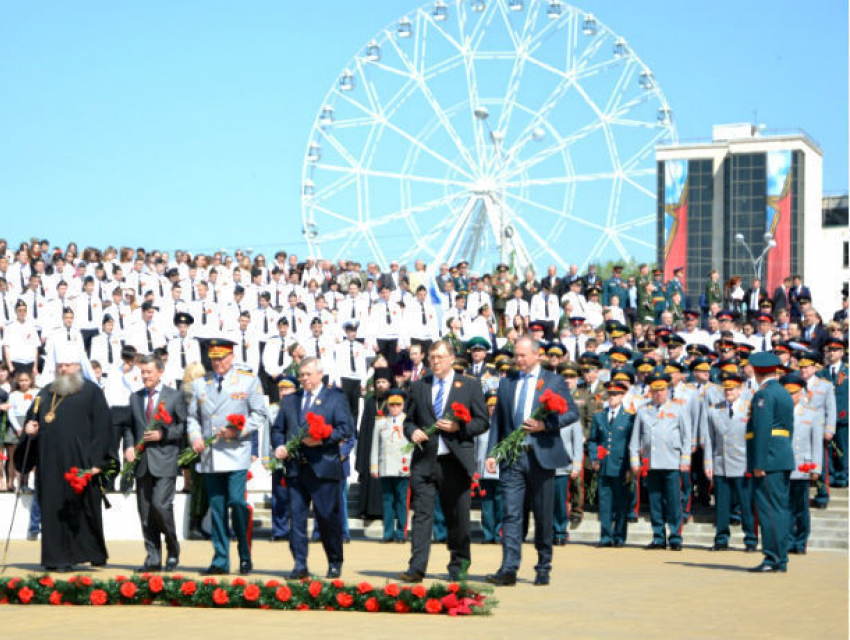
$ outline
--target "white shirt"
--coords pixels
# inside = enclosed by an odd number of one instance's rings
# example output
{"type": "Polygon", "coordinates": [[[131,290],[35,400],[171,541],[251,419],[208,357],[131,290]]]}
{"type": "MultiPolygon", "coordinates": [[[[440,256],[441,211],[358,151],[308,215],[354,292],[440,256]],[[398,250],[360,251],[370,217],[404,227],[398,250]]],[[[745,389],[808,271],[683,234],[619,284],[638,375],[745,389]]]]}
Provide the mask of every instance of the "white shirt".
{"type": "MultiPolygon", "coordinates": [[[[447,376],[443,379],[442,384],[443,395],[442,400],[442,405],[443,413],[445,413],[447,408],[447,402],[452,386],[454,379],[454,371],[450,370],[447,376]]],[[[443,439],[442,435],[438,433],[438,456],[448,454],[449,450],[443,439]]],[[[439,379],[434,375],[434,383],[432,386],[432,407],[436,400],[439,388],[439,379]]],[[[438,415],[437,420],[441,419],[443,415],[438,415]]]]}
{"type": "MultiPolygon", "coordinates": [[[[521,410],[521,415],[523,422],[531,416],[537,381],[540,376],[540,367],[539,365],[529,373],[528,376],[524,381],[521,373],[517,386],[514,401],[514,412],[516,415],[521,394],[521,388],[523,383],[527,384],[526,391],[526,395],[524,405],[521,410]]],[[[529,442],[529,435],[527,434],[525,439],[529,442]]]]}

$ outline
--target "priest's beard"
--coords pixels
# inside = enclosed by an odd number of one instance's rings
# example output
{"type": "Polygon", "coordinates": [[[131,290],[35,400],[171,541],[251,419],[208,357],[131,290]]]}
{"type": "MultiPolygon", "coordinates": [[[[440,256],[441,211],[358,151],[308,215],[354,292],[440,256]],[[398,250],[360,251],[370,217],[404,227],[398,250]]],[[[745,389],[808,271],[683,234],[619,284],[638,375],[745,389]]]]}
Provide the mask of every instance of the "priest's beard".
{"type": "Polygon", "coordinates": [[[51,386],[52,390],[59,396],[68,396],[79,392],[83,386],[83,375],[79,372],[57,376],[51,386]]]}

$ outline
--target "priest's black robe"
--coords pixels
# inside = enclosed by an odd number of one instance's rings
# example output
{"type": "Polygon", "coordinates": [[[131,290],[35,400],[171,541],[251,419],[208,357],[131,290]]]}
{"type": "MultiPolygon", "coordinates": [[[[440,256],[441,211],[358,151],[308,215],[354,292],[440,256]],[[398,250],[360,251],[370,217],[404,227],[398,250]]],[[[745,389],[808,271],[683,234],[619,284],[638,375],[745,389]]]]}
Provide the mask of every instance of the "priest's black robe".
{"type": "Polygon", "coordinates": [[[377,397],[373,394],[366,397],[357,440],[356,457],[356,469],[358,473],[358,482],[357,517],[364,519],[377,519],[382,517],[382,496],[380,480],[371,476],[370,471],[370,461],[375,422],[377,417],[377,403],[384,407],[386,412],[386,399],[375,402],[377,397]]]}
{"type": "Polygon", "coordinates": [[[80,391],[64,398],[56,397],[55,419],[49,423],[45,418],[50,411],[54,395],[49,386],[42,390],[28,412],[27,421],[34,419],[39,421],[39,433],[31,438],[23,432],[15,457],[16,468],[27,471],[36,466],[36,487],[42,515],[41,564],[46,567],[71,566],[82,563],[103,564],[108,558],[103,531],[101,507],[101,491],[99,479],[94,476],[81,495],[76,495],[64,478],[64,474],[74,465],[80,470],[95,467],[105,469],[110,461],[110,446],[112,435],[110,411],[102,390],[96,385],[86,380],[80,391]]]}

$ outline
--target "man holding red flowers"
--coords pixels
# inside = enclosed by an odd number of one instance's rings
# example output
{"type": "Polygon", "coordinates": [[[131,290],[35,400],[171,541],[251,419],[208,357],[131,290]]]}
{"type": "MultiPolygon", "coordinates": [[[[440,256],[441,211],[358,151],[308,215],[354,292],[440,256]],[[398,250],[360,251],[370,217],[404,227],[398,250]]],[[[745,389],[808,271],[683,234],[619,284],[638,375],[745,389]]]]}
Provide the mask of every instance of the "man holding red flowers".
{"type": "MultiPolygon", "coordinates": [[[[563,377],[540,366],[538,341],[524,336],[515,344],[514,355],[518,370],[500,379],[497,404],[492,419],[489,444],[490,451],[516,431],[521,429],[525,434],[521,449],[516,460],[501,460],[500,481],[503,497],[503,547],[502,564],[497,572],[486,577],[488,582],[500,586],[514,585],[520,564],[524,505],[528,493],[534,515],[535,545],[538,555],[534,585],[547,586],[550,580],[553,540],[554,486],[555,470],[572,462],[559,434],[562,429],[579,419],[579,412],[563,377]],[[558,408],[541,414],[540,406],[544,397],[557,396],[563,400],[552,404],[558,408]]],[[[497,461],[492,452],[485,462],[488,472],[495,473],[497,461]]]]}
{"type": "Polygon", "coordinates": [[[162,384],[164,365],[158,356],[146,355],[139,359],[143,388],[132,394],[130,401],[132,425],[125,430],[124,442],[141,443],[143,449],[138,453],[139,446],[125,449],[125,459],[131,463],[139,456],[135,469],[137,501],[146,553],[146,558],[138,572],[159,571],[162,567],[162,538],[165,542],[167,555],[165,566],[166,571],[173,571],[179,562],[180,548],[174,520],[173,503],[178,465],[179,445],[185,429],[186,407],[183,394],[177,390],[162,384]]]}
{"type": "Polygon", "coordinates": [[[271,441],[276,459],[286,461],[286,475],[291,511],[290,549],[296,563],[290,575],[293,580],[309,576],[307,564],[308,548],[307,523],[311,502],[328,564],[327,578],[340,577],[343,560],[340,484],[344,481],[342,447],[350,451],[355,439],[355,427],[346,396],[339,390],[322,386],[323,366],[318,358],[304,358],[299,369],[300,390],[283,398],[277,418],[272,428],[271,441]],[[286,443],[301,439],[297,451],[290,455],[286,443]]]}
{"type": "Polygon", "coordinates": [[[474,440],[489,429],[488,415],[480,382],[475,378],[455,373],[452,367],[456,351],[450,342],[441,340],[429,347],[430,373],[411,385],[405,415],[404,434],[414,445],[410,470],[411,504],[414,513],[412,523],[412,551],[408,569],[399,575],[400,579],[409,582],[421,582],[427,570],[433,525],[435,499],[438,494],[448,529],[447,544],[450,553],[448,572],[452,581],[459,578],[464,566],[471,562],[470,531],[471,482],[475,469],[474,440]]]}

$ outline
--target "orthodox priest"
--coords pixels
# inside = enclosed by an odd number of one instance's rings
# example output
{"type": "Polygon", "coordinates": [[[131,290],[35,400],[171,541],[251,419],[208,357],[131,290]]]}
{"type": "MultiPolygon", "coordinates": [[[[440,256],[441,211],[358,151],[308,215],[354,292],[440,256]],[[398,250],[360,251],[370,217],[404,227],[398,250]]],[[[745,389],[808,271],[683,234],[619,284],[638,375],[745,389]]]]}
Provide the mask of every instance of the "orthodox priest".
{"type": "Polygon", "coordinates": [[[110,466],[111,421],[109,408],[102,390],[81,375],[81,351],[72,343],[60,345],[55,351],[56,379],[41,391],[29,409],[25,428],[15,460],[16,467],[23,473],[36,468],[36,488],[42,515],[41,563],[48,571],[72,571],[75,564],[90,563],[94,566],[103,566],[108,558],[102,525],[100,472],[110,466]],[[92,478],[80,494],[76,493],[63,475],[73,467],[91,472],[92,478]]]}
{"type": "Polygon", "coordinates": [[[374,433],[375,421],[380,417],[387,415],[387,400],[389,392],[394,383],[394,377],[392,371],[389,367],[376,367],[373,376],[374,394],[366,397],[357,438],[355,468],[358,474],[359,489],[357,507],[357,516],[365,520],[377,519],[382,517],[382,493],[379,479],[372,477],[370,471],[370,455],[374,433]]]}

